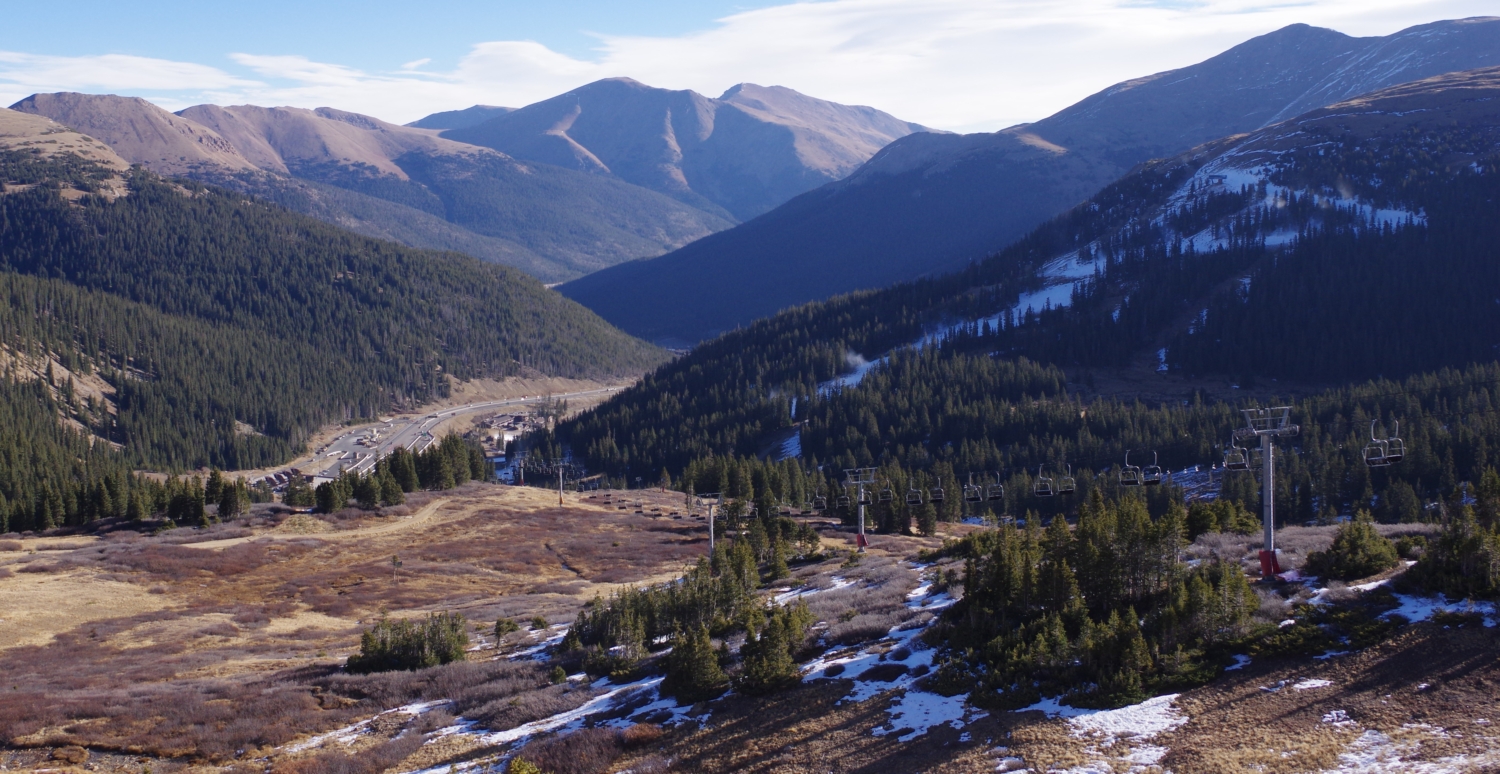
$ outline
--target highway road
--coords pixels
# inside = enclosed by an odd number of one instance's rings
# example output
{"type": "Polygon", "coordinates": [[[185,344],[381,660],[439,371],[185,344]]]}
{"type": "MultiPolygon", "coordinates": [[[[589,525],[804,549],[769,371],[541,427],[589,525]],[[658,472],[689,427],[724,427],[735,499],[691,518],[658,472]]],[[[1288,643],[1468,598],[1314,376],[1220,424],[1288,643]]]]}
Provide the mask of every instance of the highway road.
{"type": "Polygon", "coordinates": [[[346,470],[362,473],[368,472],[379,460],[399,447],[418,453],[437,440],[432,431],[439,425],[454,417],[537,403],[545,399],[560,400],[608,395],[625,388],[611,387],[585,391],[480,402],[442,409],[414,417],[399,417],[353,429],[331,441],[314,455],[314,461],[333,460],[319,475],[334,476],[346,470]]]}

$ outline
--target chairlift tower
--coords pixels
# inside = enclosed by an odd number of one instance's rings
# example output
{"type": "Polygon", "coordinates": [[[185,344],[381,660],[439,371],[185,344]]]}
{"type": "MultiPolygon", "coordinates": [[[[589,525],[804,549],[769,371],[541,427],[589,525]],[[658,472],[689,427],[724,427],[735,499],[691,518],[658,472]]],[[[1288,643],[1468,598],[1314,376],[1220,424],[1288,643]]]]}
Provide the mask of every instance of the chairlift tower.
{"type": "Polygon", "coordinates": [[[697,501],[699,505],[706,505],[708,514],[708,520],[710,557],[714,556],[715,546],[715,530],[714,526],[715,508],[721,506],[723,501],[723,496],[719,493],[707,493],[697,496],[697,501]]]}
{"type": "Polygon", "coordinates": [[[563,494],[564,490],[564,478],[565,468],[569,465],[563,458],[554,458],[550,463],[555,467],[558,477],[558,486],[559,506],[564,506],[563,494]]]}
{"type": "Polygon", "coordinates": [[[847,484],[856,487],[858,496],[858,530],[856,542],[858,553],[865,553],[868,543],[865,533],[865,508],[868,501],[864,488],[875,483],[876,468],[844,469],[847,484]]]}
{"type": "Polygon", "coordinates": [[[1261,444],[1263,525],[1264,545],[1259,555],[1263,578],[1269,579],[1281,572],[1276,556],[1274,533],[1274,448],[1272,438],[1297,435],[1300,429],[1298,425],[1290,423],[1290,406],[1242,410],[1248,425],[1235,431],[1235,436],[1240,439],[1258,435],[1261,444]]]}

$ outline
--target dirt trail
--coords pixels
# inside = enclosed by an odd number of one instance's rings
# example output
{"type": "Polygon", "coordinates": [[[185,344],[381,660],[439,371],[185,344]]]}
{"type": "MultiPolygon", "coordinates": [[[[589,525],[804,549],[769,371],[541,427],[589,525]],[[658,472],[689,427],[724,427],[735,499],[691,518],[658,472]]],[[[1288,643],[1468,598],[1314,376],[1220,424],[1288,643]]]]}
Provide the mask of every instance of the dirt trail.
{"type": "Polygon", "coordinates": [[[452,498],[440,498],[432,501],[411,516],[390,523],[344,531],[308,533],[274,532],[228,539],[182,544],[186,547],[216,550],[252,541],[267,539],[278,540],[286,540],[313,537],[320,540],[340,540],[375,537],[408,530],[431,521],[434,514],[443,506],[450,502],[452,498]]]}

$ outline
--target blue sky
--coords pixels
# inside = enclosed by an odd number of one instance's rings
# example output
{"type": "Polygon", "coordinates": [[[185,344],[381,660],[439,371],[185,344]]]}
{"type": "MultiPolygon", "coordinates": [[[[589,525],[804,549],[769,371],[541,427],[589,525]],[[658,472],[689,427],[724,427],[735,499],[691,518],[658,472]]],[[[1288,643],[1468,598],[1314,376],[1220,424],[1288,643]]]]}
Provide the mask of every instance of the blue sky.
{"type": "Polygon", "coordinates": [[[426,2],[375,0],[359,3],[275,0],[245,3],[72,0],[47,3],[7,3],[0,26],[0,105],[36,92],[69,90],[142,96],[172,110],[203,102],[340,107],[404,124],[433,111],[483,104],[526,105],[602,77],[629,76],[653,85],[716,95],[738,82],[784,85],[821,98],[876,107],[929,126],[960,131],[987,131],[1043,117],[1119,80],[1192,64],[1256,35],[1301,21],[1356,35],[1384,35],[1418,23],[1493,13],[1494,0],[1160,0],[821,0],[805,2],[683,0],[535,2],[426,2]]]}
{"type": "Polygon", "coordinates": [[[473,43],[492,40],[534,40],[571,57],[589,57],[599,41],[593,34],[676,36],[707,28],[716,20],[737,12],[776,5],[772,2],[717,2],[713,0],[661,0],[645,3],[598,0],[573,0],[557,3],[503,1],[414,3],[409,0],[366,0],[357,4],[281,0],[229,3],[181,0],[139,2],[68,0],[64,2],[6,3],[0,28],[0,49],[67,56],[118,53],[232,66],[227,52],[316,55],[318,59],[376,71],[427,57],[438,67],[453,67],[473,43]]]}

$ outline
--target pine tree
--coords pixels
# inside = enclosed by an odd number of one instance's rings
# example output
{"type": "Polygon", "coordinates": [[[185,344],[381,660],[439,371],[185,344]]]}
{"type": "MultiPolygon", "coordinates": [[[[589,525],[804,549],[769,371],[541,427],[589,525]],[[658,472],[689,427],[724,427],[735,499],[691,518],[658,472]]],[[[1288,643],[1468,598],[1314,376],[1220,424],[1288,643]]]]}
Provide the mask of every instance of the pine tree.
{"type": "Polygon", "coordinates": [[[379,477],[381,503],[387,506],[401,505],[405,500],[405,496],[401,486],[389,468],[383,468],[379,477]]]}
{"type": "Polygon", "coordinates": [[[353,496],[357,501],[360,508],[367,510],[373,510],[379,507],[381,498],[381,486],[377,477],[372,474],[359,477],[353,486],[353,496]]]}
{"type": "Polygon", "coordinates": [[[767,582],[773,582],[787,577],[791,575],[787,560],[786,541],[778,535],[775,539],[772,551],[772,558],[767,573],[767,582]]]}
{"type": "Polygon", "coordinates": [[[421,486],[413,456],[405,448],[397,448],[387,459],[388,466],[396,481],[404,493],[410,493],[418,490],[421,486]]]}
{"type": "Polygon", "coordinates": [[[673,639],[673,649],[667,660],[667,672],[660,689],[662,694],[675,697],[682,704],[691,704],[713,698],[723,693],[728,684],[728,680],[720,666],[718,656],[712,646],[706,627],[699,625],[684,633],[678,629],[673,639]]]}

